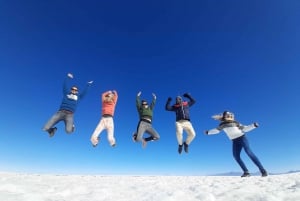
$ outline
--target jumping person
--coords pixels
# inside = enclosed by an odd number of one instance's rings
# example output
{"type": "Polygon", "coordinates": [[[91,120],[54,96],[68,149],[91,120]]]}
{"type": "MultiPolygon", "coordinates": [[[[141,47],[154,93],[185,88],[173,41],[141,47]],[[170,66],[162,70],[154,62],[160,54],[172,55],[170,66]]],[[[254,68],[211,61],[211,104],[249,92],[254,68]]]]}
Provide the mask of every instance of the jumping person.
{"type": "Polygon", "coordinates": [[[136,97],[136,106],[139,116],[139,120],[136,131],[133,135],[133,141],[136,142],[142,142],[143,149],[144,147],[145,149],[147,142],[159,140],[160,137],[158,133],[153,127],[152,122],[153,124],[153,111],[156,101],[156,96],[153,92],[152,94],[153,98],[151,103],[150,106],[146,100],[141,101],[140,97],[141,93],[139,91],[136,97]],[[150,135],[149,137],[143,138],[143,136],[144,132],[150,135]]]}
{"type": "Polygon", "coordinates": [[[67,134],[74,132],[75,127],[74,122],[74,114],[76,110],[78,103],[85,95],[86,94],[89,87],[93,82],[94,81],[89,81],[86,86],[82,93],[79,93],[79,90],[77,86],[72,86],[71,89],[68,88],[67,83],[68,79],[73,79],[73,74],[69,73],[68,72],[67,77],[64,81],[63,86],[63,96],[61,104],[58,110],[49,120],[44,126],[43,129],[44,131],[48,132],[50,137],[53,137],[57,129],[57,127],[52,127],[55,126],[59,121],[64,121],[65,125],[65,130],[67,134]]]}
{"type": "Polygon", "coordinates": [[[189,146],[195,137],[196,136],[190,117],[190,108],[195,102],[195,101],[191,96],[190,94],[186,93],[182,96],[189,99],[189,101],[183,101],[182,97],[177,95],[176,99],[176,103],[175,104],[171,106],[170,104],[173,98],[169,97],[166,103],[165,108],[167,111],[171,111],[175,112],[176,116],[176,120],[175,124],[176,128],[176,134],[178,145],[178,153],[181,154],[182,152],[182,147],[187,154],[189,150],[189,146]],[[187,136],[186,140],[183,140],[183,131],[185,130],[187,134],[187,136]]]}
{"type": "Polygon", "coordinates": [[[99,143],[99,136],[101,132],[105,129],[107,130],[107,138],[109,142],[109,143],[113,148],[116,144],[116,141],[114,135],[114,123],[113,118],[118,97],[117,91],[113,90],[114,91],[107,91],[103,93],[102,93],[101,97],[102,103],[102,116],[100,121],[94,131],[91,137],[91,142],[94,147],[99,143]]]}

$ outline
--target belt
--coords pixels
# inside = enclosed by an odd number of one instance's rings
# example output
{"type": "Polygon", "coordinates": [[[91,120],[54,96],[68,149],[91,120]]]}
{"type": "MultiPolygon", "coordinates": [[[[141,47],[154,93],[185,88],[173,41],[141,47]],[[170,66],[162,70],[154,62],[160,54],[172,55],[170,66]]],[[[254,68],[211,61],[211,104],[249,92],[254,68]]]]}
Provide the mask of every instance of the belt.
{"type": "Polygon", "coordinates": [[[146,119],[143,118],[139,120],[142,121],[143,121],[151,124],[151,120],[150,119],[146,119]]]}
{"type": "Polygon", "coordinates": [[[104,114],[101,116],[105,118],[110,117],[114,117],[112,115],[108,114],[104,114]]]}
{"type": "Polygon", "coordinates": [[[60,110],[58,111],[63,112],[69,114],[73,114],[73,112],[68,110],[60,110]]]}

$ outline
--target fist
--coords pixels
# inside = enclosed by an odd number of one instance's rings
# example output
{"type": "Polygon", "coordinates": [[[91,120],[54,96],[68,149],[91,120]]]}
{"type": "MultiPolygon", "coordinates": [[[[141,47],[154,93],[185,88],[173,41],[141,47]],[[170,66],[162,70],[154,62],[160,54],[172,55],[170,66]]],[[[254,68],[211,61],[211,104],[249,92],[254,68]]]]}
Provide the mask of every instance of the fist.
{"type": "Polygon", "coordinates": [[[170,96],[167,101],[169,102],[173,100],[172,99],[170,96]]]}
{"type": "Polygon", "coordinates": [[[190,96],[188,93],[184,93],[183,96],[183,97],[187,97],[186,98],[190,96]]]}
{"type": "Polygon", "coordinates": [[[155,100],[156,98],[156,96],[153,92],[152,95],[155,100]]]}
{"type": "Polygon", "coordinates": [[[256,121],[254,124],[255,127],[258,127],[259,125],[256,121]]]}
{"type": "Polygon", "coordinates": [[[72,79],[73,78],[73,74],[69,73],[68,72],[67,76],[72,79]]]}

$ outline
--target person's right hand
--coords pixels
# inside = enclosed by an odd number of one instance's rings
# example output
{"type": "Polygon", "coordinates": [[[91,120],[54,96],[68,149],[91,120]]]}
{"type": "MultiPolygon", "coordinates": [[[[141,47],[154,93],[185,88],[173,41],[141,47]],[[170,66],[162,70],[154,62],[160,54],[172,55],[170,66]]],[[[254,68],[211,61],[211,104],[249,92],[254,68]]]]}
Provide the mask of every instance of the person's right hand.
{"type": "Polygon", "coordinates": [[[68,72],[67,76],[72,79],[73,79],[73,74],[69,73],[68,72]]]}

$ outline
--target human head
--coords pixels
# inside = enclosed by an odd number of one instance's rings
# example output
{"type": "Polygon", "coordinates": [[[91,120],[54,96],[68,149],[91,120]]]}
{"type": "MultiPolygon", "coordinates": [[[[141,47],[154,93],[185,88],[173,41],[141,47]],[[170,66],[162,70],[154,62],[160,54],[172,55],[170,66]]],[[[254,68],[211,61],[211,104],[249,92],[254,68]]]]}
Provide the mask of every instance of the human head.
{"type": "Polygon", "coordinates": [[[114,95],[115,94],[111,91],[107,91],[109,92],[106,94],[106,97],[113,97],[114,95]]]}
{"type": "Polygon", "coordinates": [[[176,104],[178,104],[182,103],[182,97],[181,96],[177,96],[176,99],[176,104]]]}
{"type": "Polygon", "coordinates": [[[222,120],[223,119],[224,120],[228,120],[226,121],[230,120],[234,120],[234,114],[232,112],[228,111],[224,111],[223,114],[222,120]]]}
{"type": "Polygon", "coordinates": [[[146,100],[143,100],[141,101],[142,105],[148,105],[148,104],[146,100]]]}
{"type": "Polygon", "coordinates": [[[70,90],[72,94],[77,94],[78,92],[78,87],[74,85],[75,86],[72,86],[70,90]]]}
{"type": "Polygon", "coordinates": [[[142,100],[141,102],[142,106],[147,107],[148,107],[148,102],[146,100],[142,100]]]}
{"type": "Polygon", "coordinates": [[[105,101],[108,102],[112,101],[114,96],[114,93],[112,91],[108,91],[105,96],[105,101]]]}

